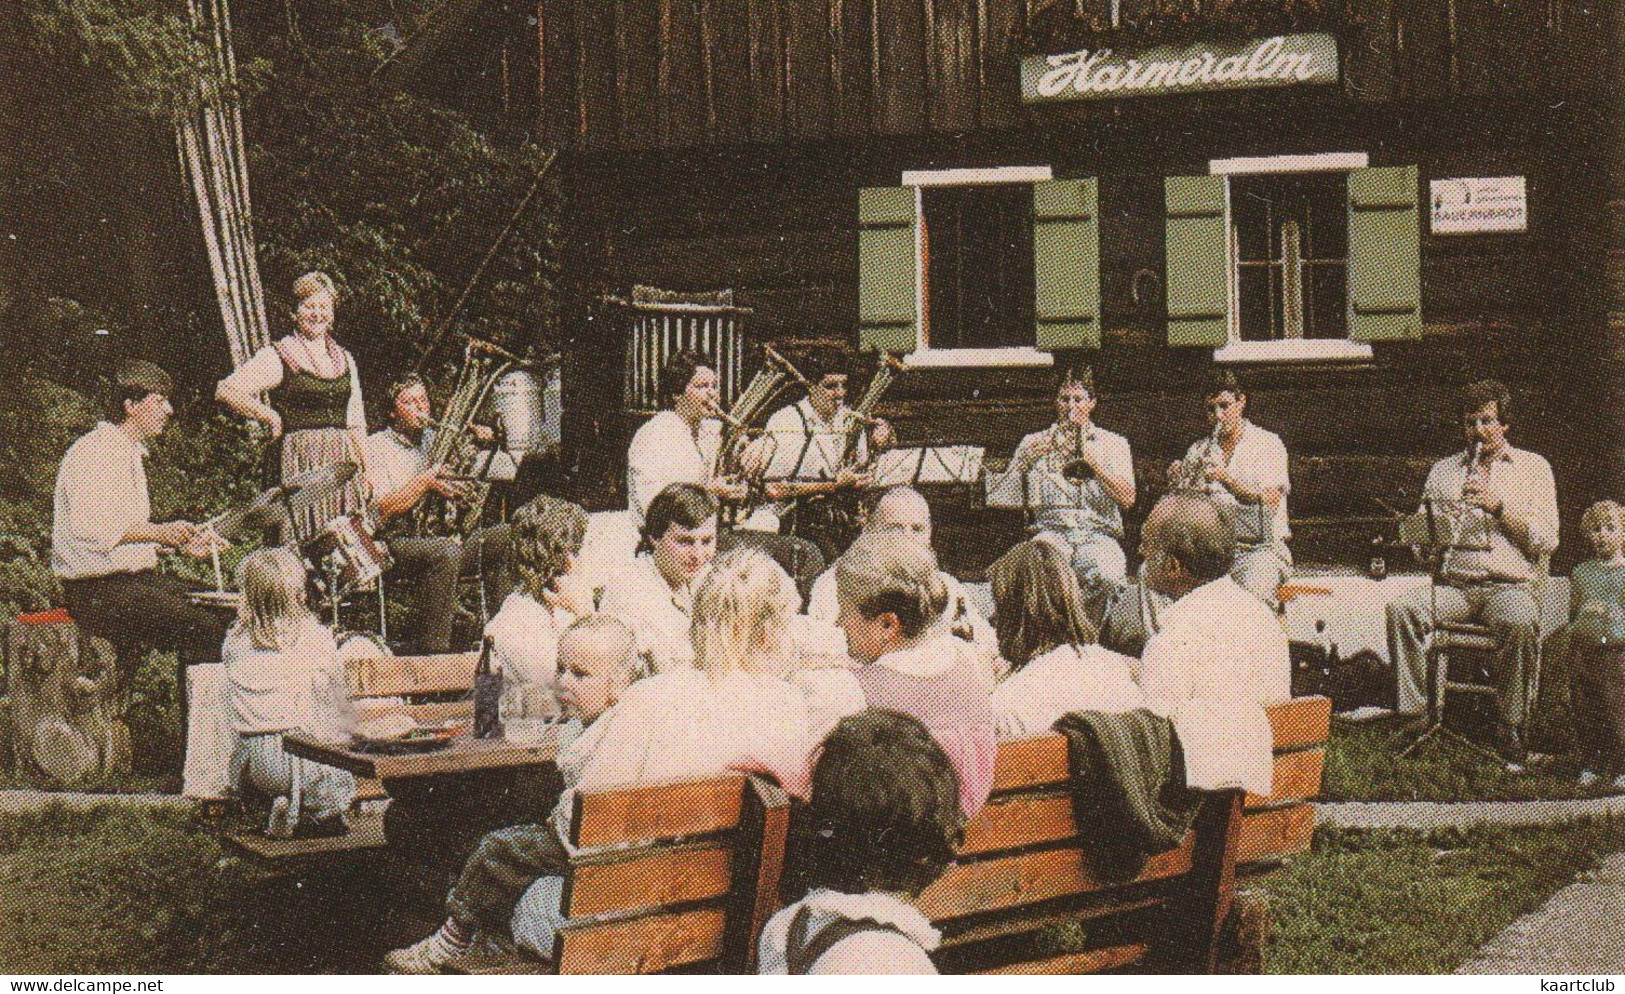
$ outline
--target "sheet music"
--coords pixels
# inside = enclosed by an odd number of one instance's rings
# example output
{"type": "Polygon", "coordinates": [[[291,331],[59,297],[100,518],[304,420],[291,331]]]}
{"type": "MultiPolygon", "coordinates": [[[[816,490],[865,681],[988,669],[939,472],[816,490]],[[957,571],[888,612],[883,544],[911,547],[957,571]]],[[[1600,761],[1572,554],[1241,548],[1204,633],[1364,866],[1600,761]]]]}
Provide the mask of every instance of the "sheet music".
{"type": "Polygon", "coordinates": [[[919,478],[919,483],[949,483],[974,484],[981,479],[985,448],[971,445],[952,445],[926,448],[921,462],[919,478]]]}
{"type": "Polygon", "coordinates": [[[875,485],[883,487],[889,486],[912,485],[916,480],[925,450],[918,448],[894,448],[880,454],[875,467],[875,485]]]}

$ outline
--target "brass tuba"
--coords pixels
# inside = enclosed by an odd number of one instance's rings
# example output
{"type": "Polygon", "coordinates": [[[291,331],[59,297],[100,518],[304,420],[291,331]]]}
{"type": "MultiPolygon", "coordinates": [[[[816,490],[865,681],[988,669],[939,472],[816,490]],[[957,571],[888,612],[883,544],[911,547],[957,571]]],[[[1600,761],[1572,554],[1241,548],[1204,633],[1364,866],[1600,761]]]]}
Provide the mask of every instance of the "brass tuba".
{"type": "Polygon", "coordinates": [[[466,346],[464,363],[459,369],[453,391],[436,426],[436,432],[426,456],[428,466],[445,465],[447,478],[468,484],[467,493],[455,502],[431,493],[413,509],[413,533],[420,536],[437,535],[468,536],[480,522],[491,485],[486,478],[496,450],[476,447],[472,437],[473,422],[497,380],[521,362],[518,357],[491,343],[470,338],[466,346]]]}
{"type": "MultiPolygon", "coordinates": [[[[874,409],[897,376],[905,370],[904,365],[891,354],[882,352],[879,356],[879,363],[858,403],[848,410],[841,465],[845,467],[857,466],[857,455],[864,432],[876,423],[874,409]]],[[[870,461],[875,457],[871,451],[870,461]]]]}

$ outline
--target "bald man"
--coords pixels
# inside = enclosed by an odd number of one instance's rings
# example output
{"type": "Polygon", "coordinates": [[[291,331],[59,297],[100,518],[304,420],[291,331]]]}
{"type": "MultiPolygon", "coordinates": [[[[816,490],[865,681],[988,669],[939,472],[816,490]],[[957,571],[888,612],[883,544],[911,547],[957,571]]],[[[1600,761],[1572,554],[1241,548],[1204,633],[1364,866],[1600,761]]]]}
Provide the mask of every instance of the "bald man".
{"type": "MultiPolygon", "coordinates": [[[[898,486],[885,491],[875,505],[864,525],[864,533],[895,533],[904,535],[930,548],[932,544],[933,526],[930,508],[924,497],[912,487],[898,486]]],[[[948,572],[939,572],[948,592],[948,603],[942,622],[973,647],[979,672],[985,669],[991,675],[993,662],[997,657],[997,641],[992,627],[977,609],[960,582],[948,572]]],[[[806,614],[816,621],[834,626],[839,611],[835,569],[833,565],[814,582],[806,614]]]]}
{"type": "Polygon", "coordinates": [[[1239,786],[1266,797],[1273,789],[1272,735],[1264,706],[1290,698],[1290,661],[1287,636],[1278,618],[1262,601],[1231,578],[1237,543],[1231,519],[1206,495],[1177,492],[1164,497],[1148,516],[1142,531],[1143,583],[1172,602],[1162,613],[1160,630],[1146,643],[1139,678],[1149,709],[1173,721],[1185,751],[1189,786],[1210,789],[1239,786]]]}

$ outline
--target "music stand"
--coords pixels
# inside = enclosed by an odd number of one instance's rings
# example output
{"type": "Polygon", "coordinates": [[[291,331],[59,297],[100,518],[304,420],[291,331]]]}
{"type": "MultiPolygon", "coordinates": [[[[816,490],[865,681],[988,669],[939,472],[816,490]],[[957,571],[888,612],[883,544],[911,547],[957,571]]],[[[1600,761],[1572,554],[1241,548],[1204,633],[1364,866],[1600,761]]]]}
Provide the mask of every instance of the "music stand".
{"type": "MultiPolygon", "coordinates": [[[[1432,642],[1440,633],[1438,590],[1450,574],[1450,563],[1453,552],[1490,552],[1488,515],[1485,511],[1463,500],[1424,497],[1418,513],[1401,522],[1401,540],[1423,529],[1427,540],[1420,543],[1427,549],[1439,551],[1429,570],[1430,611],[1432,623],[1424,659],[1431,657],[1434,650],[1432,642]],[[1477,542],[1469,540],[1469,530],[1475,528],[1482,538],[1477,542]]],[[[1445,724],[1445,703],[1449,656],[1437,663],[1430,661],[1424,668],[1429,703],[1427,725],[1397,754],[1401,758],[1409,758],[1428,741],[1437,737],[1448,739],[1497,763],[1503,762],[1500,756],[1445,724]],[[1433,674],[1434,664],[1446,667],[1445,674],[1433,674]],[[1434,702],[1435,686],[1439,686],[1438,701],[1434,702]]],[[[1394,660],[1397,681],[1397,668],[1403,661],[1394,660]]]]}
{"type": "Polygon", "coordinates": [[[879,456],[875,469],[875,483],[876,487],[915,486],[926,484],[945,484],[976,485],[982,478],[985,447],[956,444],[887,450],[879,456]]]}

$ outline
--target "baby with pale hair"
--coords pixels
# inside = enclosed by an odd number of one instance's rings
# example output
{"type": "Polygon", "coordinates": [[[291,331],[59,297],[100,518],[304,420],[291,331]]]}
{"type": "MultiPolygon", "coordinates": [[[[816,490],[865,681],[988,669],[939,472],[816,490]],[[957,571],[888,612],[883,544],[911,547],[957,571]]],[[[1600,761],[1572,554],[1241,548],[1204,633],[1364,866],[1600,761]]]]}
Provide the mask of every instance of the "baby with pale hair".
{"type": "MultiPolygon", "coordinates": [[[[557,758],[566,787],[548,821],[549,832],[526,835],[523,860],[533,881],[512,910],[510,926],[516,942],[545,958],[552,956],[554,936],[567,917],[562,911],[563,875],[568,867],[575,793],[630,787],[655,782],[713,777],[742,764],[803,771],[812,745],[802,693],[780,676],[793,664],[795,651],[788,624],[800,602],[792,580],[771,558],[756,550],[740,549],[715,560],[695,596],[693,634],[696,666],[666,671],[633,684],[557,758]]],[[[476,930],[494,928],[502,904],[491,899],[472,909],[467,888],[461,881],[448,903],[451,917],[438,933],[386,957],[386,966],[395,972],[434,973],[468,946],[476,930]]]]}

